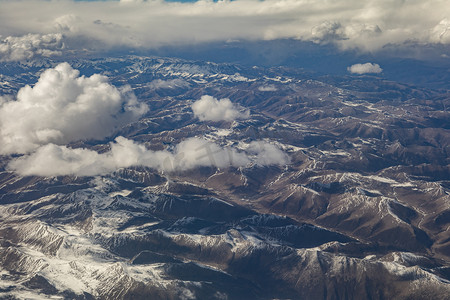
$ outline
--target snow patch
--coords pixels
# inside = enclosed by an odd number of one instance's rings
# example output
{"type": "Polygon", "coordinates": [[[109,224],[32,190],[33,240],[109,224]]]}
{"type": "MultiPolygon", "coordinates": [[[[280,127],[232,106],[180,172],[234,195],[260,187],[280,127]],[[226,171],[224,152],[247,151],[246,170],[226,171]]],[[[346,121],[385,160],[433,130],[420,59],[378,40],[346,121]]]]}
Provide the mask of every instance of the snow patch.
{"type": "Polygon", "coordinates": [[[109,192],[109,197],[121,196],[125,197],[129,195],[132,191],[128,190],[125,189],[125,190],[118,191],[110,193],[109,192]]]}

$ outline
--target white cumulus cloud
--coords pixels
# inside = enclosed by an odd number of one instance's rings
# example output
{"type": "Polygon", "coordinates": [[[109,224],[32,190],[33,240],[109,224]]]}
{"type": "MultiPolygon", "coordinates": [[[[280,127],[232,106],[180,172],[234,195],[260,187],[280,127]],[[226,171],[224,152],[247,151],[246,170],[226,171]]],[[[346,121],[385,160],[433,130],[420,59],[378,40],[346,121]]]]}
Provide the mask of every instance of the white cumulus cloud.
{"type": "Polygon", "coordinates": [[[359,74],[375,73],[377,74],[382,72],[383,71],[381,67],[377,64],[370,63],[366,63],[364,64],[355,64],[347,68],[347,69],[350,73],[359,74]]]}
{"type": "Polygon", "coordinates": [[[33,87],[28,85],[19,90],[16,99],[4,99],[0,104],[0,153],[4,154],[17,153],[26,153],[48,143],[63,144],[78,140],[99,139],[109,136],[116,128],[136,119],[149,110],[146,105],[138,102],[133,93],[127,88],[119,89],[109,83],[107,77],[97,74],[88,77],[80,76],[79,72],[66,63],[62,63],[57,66],[43,72],[38,81],[33,87]]]}
{"type": "Polygon", "coordinates": [[[143,145],[119,136],[114,142],[110,143],[110,151],[100,154],[95,151],[87,149],[74,149],[53,144],[49,144],[39,147],[34,153],[12,160],[7,167],[23,176],[31,175],[46,176],[74,175],[81,176],[92,176],[106,174],[121,168],[136,166],[145,166],[165,172],[172,172],[183,171],[203,166],[208,166],[222,168],[231,167],[243,167],[253,163],[262,166],[289,164],[289,157],[277,147],[267,142],[261,141],[252,142],[245,152],[229,147],[222,147],[212,142],[195,137],[184,140],[174,147],[172,151],[165,150],[161,151],[150,151],[143,145]]]}
{"type": "Polygon", "coordinates": [[[22,36],[9,36],[3,39],[0,38],[0,61],[17,61],[28,60],[37,57],[48,57],[62,54],[61,50],[64,48],[63,37],[61,33],[53,33],[49,34],[29,34],[22,36]]]}
{"type": "Polygon", "coordinates": [[[198,100],[193,103],[191,107],[193,111],[195,116],[199,118],[199,120],[204,121],[210,120],[211,121],[230,121],[238,119],[245,119],[249,117],[249,111],[241,109],[240,107],[234,104],[227,98],[221,99],[219,100],[213,97],[208,95],[204,95],[198,100]]]}

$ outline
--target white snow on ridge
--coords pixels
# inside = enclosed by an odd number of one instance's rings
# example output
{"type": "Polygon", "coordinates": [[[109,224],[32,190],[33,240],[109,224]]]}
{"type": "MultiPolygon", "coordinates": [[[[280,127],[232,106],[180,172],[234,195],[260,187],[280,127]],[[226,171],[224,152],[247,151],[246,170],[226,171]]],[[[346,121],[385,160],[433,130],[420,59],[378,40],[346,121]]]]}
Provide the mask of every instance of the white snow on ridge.
{"type": "Polygon", "coordinates": [[[407,182],[403,183],[398,183],[391,185],[394,187],[414,187],[416,186],[412,183],[410,182],[407,182]]]}
{"type": "MultiPolygon", "coordinates": [[[[331,182],[336,182],[334,181],[343,182],[348,181],[358,183],[365,182],[363,181],[375,182],[373,181],[383,184],[388,184],[394,186],[403,186],[403,183],[399,183],[399,182],[393,179],[376,175],[362,175],[358,173],[354,172],[347,172],[343,173],[336,173],[325,175],[313,176],[309,178],[312,180],[321,180],[326,183],[331,182]]],[[[410,183],[406,183],[407,187],[410,183]]]]}
{"type": "Polygon", "coordinates": [[[351,154],[345,151],[341,150],[331,151],[319,150],[320,152],[321,153],[325,155],[336,156],[342,156],[351,157],[351,154]]]}
{"type": "Polygon", "coordinates": [[[421,284],[425,284],[425,282],[435,282],[442,283],[442,282],[450,284],[450,281],[449,281],[438,276],[428,272],[422,269],[418,266],[407,267],[395,262],[381,262],[385,268],[390,272],[388,273],[401,277],[412,276],[414,281],[421,280],[421,284]]]}
{"type": "Polygon", "coordinates": [[[117,191],[115,192],[111,192],[109,195],[109,197],[119,196],[123,196],[125,197],[129,195],[132,191],[128,190],[124,189],[126,190],[117,191]]]}
{"type": "Polygon", "coordinates": [[[379,182],[391,184],[398,184],[398,182],[392,179],[384,177],[373,175],[369,175],[371,176],[365,176],[365,177],[379,182]]]}

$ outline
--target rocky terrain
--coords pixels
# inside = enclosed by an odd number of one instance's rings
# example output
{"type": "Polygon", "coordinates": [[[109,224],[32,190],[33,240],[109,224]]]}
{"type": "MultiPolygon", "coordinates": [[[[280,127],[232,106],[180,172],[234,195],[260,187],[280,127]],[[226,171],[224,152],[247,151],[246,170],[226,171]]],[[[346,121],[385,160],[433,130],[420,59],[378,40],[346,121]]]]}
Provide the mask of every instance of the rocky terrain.
{"type": "MultiPolygon", "coordinates": [[[[369,76],[321,76],[301,69],[248,67],[171,58],[128,56],[108,59],[78,59],[67,62],[84,75],[103,74],[117,87],[129,85],[139,101],[146,103],[150,109],[143,117],[117,129],[111,137],[100,141],[86,140],[71,142],[70,147],[106,151],[115,137],[122,136],[143,144],[153,151],[168,149],[191,137],[200,137],[221,146],[245,151],[252,142],[267,142],[281,149],[290,158],[284,165],[265,165],[254,160],[244,166],[201,166],[187,170],[169,172],[142,166],[122,168],[108,174],[95,176],[22,176],[10,169],[9,164],[18,154],[0,156],[0,299],[195,299],[446,299],[450,292],[450,112],[450,93],[445,90],[431,90],[369,76]],[[228,99],[249,111],[249,118],[229,121],[200,121],[192,112],[192,103],[205,95],[228,99]]],[[[0,96],[13,98],[23,86],[36,84],[42,71],[57,65],[58,61],[43,60],[30,63],[0,63],[0,96]]]]}

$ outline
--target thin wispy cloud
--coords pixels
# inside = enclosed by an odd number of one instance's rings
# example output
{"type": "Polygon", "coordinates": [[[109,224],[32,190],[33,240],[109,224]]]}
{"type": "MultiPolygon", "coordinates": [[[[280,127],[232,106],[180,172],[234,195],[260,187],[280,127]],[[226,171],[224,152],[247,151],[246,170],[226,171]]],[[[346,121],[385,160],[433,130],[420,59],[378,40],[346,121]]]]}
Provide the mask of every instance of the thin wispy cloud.
{"type": "Polygon", "coordinates": [[[174,79],[164,80],[158,79],[154,80],[147,84],[147,87],[151,89],[157,90],[162,89],[170,89],[188,87],[189,83],[182,79],[176,78],[174,79]]]}
{"type": "Polygon", "coordinates": [[[258,90],[264,92],[273,92],[278,90],[276,86],[271,84],[267,85],[266,85],[258,87],[258,90]]]}
{"type": "Polygon", "coordinates": [[[34,152],[11,161],[8,166],[9,169],[21,175],[54,176],[68,175],[87,176],[103,175],[124,168],[136,166],[146,166],[162,172],[179,172],[201,167],[214,167],[218,168],[237,167],[244,167],[252,163],[260,166],[283,165],[289,163],[289,156],[276,146],[264,141],[255,141],[249,144],[245,151],[230,147],[223,147],[215,143],[199,138],[189,138],[176,145],[173,150],[153,151],[149,150],[143,145],[123,137],[119,137],[110,143],[110,151],[100,154],[95,151],[87,149],[74,149],[53,144],[48,144],[40,147],[34,152]]]}

